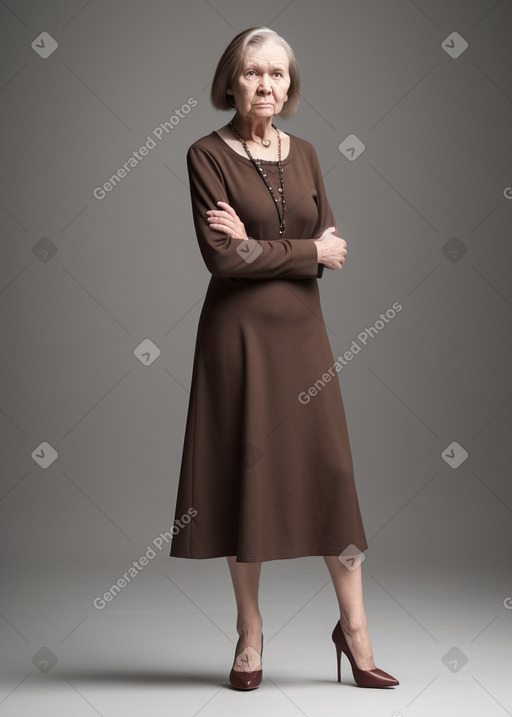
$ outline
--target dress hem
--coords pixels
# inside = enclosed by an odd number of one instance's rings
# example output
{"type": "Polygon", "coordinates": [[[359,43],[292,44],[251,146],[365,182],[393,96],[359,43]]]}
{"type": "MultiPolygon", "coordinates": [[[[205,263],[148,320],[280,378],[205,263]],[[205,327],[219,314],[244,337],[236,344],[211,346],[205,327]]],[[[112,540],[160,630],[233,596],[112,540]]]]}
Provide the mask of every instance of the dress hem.
{"type": "MultiPolygon", "coordinates": [[[[274,560],[294,559],[297,558],[317,556],[339,556],[343,550],[334,553],[332,548],[318,549],[320,548],[304,548],[298,555],[295,549],[292,554],[283,553],[278,555],[268,556],[244,556],[242,559],[237,556],[237,562],[268,562],[274,560]]],[[[219,554],[209,555],[177,555],[170,553],[169,557],[198,560],[203,559],[212,559],[225,557],[236,554],[233,554],[223,552],[219,554]]],[[[360,551],[363,552],[368,549],[368,545],[360,551]]],[[[356,547],[361,550],[357,545],[356,547]]]]}

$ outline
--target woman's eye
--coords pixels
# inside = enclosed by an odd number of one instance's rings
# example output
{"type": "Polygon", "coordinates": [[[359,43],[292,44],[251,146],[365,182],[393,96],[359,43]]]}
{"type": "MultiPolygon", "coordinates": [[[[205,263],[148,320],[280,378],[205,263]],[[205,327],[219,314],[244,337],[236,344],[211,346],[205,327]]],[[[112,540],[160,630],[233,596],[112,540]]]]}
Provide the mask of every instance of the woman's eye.
{"type": "MultiPolygon", "coordinates": [[[[247,76],[254,76],[256,75],[256,71],[252,70],[248,70],[246,73],[247,76]]],[[[273,74],[280,77],[281,78],[283,77],[282,73],[279,71],[275,71],[273,74]]]]}

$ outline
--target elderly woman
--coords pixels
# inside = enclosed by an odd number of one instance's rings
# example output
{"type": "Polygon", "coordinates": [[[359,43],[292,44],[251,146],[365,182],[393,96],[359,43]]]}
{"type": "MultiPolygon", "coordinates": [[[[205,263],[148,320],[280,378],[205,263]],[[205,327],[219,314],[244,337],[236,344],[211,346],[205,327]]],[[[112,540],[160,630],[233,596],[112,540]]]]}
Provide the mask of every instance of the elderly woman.
{"type": "Polygon", "coordinates": [[[336,235],[336,222],[326,196],[321,170],[315,149],[308,141],[284,132],[273,123],[276,116],[292,117],[300,100],[297,59],[288,43],[271,29],[259,27],[243,31],[232,40],[218,63],[211,89],[211,102],[218,110],[236,110],[229,123],[192,143],[187,154],[193,220],[202,257],[212,275],[199,320],[175,516],[176,530],[169,555],[184,558],[227,558],[236,598],[238,640],[229,682],[238,689],[255,689],[262,680],[263,621],[257,604],[261,561],[320,555],[326,560],[341,612],[331,637],[336,647],[339,680],[341,652],[349,659],[356,684],[363,687],[390,687],[399,681],[375,666],[363,603],[361,573],[362,552],[368,547],[360,513],[345,414],[333,356],[323,321],[317,280],[325,269],[341,270],[347,254],[347,243],[336,235]]]}

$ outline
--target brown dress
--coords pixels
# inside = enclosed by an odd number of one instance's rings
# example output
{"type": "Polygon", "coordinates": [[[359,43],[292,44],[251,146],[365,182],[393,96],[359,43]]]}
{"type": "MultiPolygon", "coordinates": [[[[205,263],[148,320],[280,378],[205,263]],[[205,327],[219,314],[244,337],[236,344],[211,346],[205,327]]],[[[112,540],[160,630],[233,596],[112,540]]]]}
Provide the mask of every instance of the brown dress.
{"type": "MultiPolygon", "coordinates": [[[[241,156],[214,131],[191,145],[187,157],[194,225],[202,257],[212,275],[199,319],[170,556],[186,558],[210,558],[233,555],[242,563],[316,555],[338,555],[352,543],[363,552],[367,547],[353,474],[353,465],[343,403],[333,355],[323,321],[317,277],[320,268],[313,239],[336,222],[327,199],[318,158],[312,144],[291,134],[289,153],[282,163],[286,203],[286,238],[280,238],[278,211],[269,191],[248,157],[241,156]],[[209,227],[205,211],[217,208],[218,200],[230,203],[244,224],[250,241],[232,238],[209,227]]],[[[277,161],[264,161],[264,170],[277,198],[279,183],[277,161]]]]}

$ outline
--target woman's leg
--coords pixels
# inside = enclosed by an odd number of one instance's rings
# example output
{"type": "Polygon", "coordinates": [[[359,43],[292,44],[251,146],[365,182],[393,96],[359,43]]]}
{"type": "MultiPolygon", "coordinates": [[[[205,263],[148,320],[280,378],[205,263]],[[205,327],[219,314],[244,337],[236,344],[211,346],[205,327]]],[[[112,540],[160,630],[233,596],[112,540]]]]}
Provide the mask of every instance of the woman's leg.
{"type": "Polygon", "coordinates": [[[261,665],[260,659],[262,643],[261,639],[262,621],[258,603],[259,582],[261,569],[261,562],[253,563],[236,562],[236,556],[227,556],[228,563],[235,594],[237,609],[237,620],[236,627],[239,637],[235,651],[235,661],[233,666],[236,671],[251,671],[259,669],[261,665]],[[236,663],[236,658],[248,647],[253,649],[246,652],[245,668],[236,663]]]}
{"type": "Polygon", "coordinates": [[[361,570],[361,564],[353,571],[344,566],[337,556],[323,556],[331,575],[339,605],[340,613],[340,621],[348,646],[352,653],[358,667],[362,670],[371,670],[376,668],[373,658],[371,643],[368,631],[366,615],[364,609],[361,570]]]}

